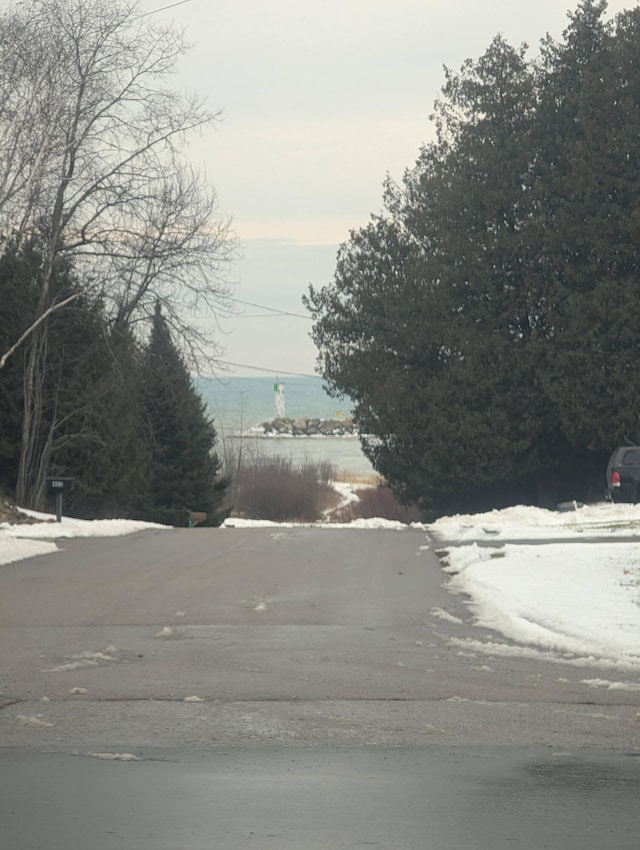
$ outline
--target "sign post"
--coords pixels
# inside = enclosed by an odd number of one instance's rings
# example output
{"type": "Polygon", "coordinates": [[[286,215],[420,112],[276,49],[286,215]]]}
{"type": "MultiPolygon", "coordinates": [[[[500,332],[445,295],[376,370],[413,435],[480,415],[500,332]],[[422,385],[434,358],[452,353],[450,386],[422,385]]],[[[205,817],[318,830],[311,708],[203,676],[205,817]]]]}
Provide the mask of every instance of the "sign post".
{"type": "Polygon", "coordinates": [[[48,491],[55,494],[56,510],[56,522],[61,523],[62,519],[63,493],[73,491],[75,478],[71,477],[57,476],[59,477],[46,477],[48,491]]]}

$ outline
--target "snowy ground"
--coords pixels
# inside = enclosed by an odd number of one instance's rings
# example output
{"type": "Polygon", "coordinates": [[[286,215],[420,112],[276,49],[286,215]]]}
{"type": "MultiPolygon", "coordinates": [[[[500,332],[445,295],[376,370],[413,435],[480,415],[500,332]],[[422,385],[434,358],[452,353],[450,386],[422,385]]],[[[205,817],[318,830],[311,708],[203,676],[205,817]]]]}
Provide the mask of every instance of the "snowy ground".
{"type": "Polygon", "coordinates": [[[463,650],[561,661],[584,667],[591,666],[633,674],[630,681],[618,682],[603,678],[583,680],[592,687],[640,691],[640,513],[640,506],[602,503],[566,512],[552,512],[534,508],[516,507],[480,515],[444,517],[426,528],[432,540],[444,548],[440,552],[449,581],[448,589],[465,595],[475,616],[476,625],[494,630],[510,640],[480,638],[458,642],[463,650]],[[622,542],[619,537],[637,538],[639,542],[622,542]],[[551,540],[552,542],[525,544],[520,541],[551,540]],[[586,537],[598,537],[599,542],[581,541],[586,537]]]}
{"type": "Polygon", "coordinates": [[[104,537],[119,536],[150,528],[166,528],[150,523],[127,520],[99,520],[91,521],[62,516],[62,523],[56,523],[54,515],[37,512],[20,508],[21,513],[40,521],[30,524],[18,524],[0,523],[0,566],[23,559],[59,551],[54,540],[81,537],[104,537]]]}
{"type": "MultiPolygon", "coordinates": [[[[640,506],[602,504],[554,513],[536,508],[517,507],[480,515],[445,517],[428,526],[418,526],[439,549],[450,591],[464,595],[480,627],[489,628],[508,639],[482,637],[457,641],[461,651],[536,657],[628,673],[625,683],[603,677],[584,681],[594,687],[640,691],[640,506]],[[600,543],[580,539],[597,536],[600,543]],[[621,535],[639,542],[621,542],[621,535]]],[[[28,513],[46,521],[32,525],[0,525],[0,565],[58,550],[54,540],[65,537],[114,536],[160,526],[123,520],[85,521],[66,518],[58,525],[51,516],[28,513]]],[[[348,525],[318,524],[329,531],[334,528],[405,530],[401,523],[376,519],[356,521],[348,525]]],[[[224,524],[226,528],[274,526],[266,522],[231,519],[224,524]]],[[[451,619],[447,612],[437,610],[433,614],[451,619]]]]}

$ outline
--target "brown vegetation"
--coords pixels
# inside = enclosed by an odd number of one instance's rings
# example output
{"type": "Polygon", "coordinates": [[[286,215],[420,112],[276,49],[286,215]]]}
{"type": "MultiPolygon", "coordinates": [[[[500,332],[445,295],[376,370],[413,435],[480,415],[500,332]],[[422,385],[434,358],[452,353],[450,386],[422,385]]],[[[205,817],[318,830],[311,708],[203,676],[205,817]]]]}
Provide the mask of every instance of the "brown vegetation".
{"type": "Polygon", "coordinates": [[[324,512],[335,506],[339,500],[339,496],[331,485],[332,469],[330,463],[315,463],[306,461],[296,467],[291,459],[276,457],[257,457],[247,464],[243,464],[234,474],[231,492],[232,510],[233,516],[279,522],[314,522],[322,519],[324,512]]]}
{"type": "Polygon", "coordinates": [[[38,521],[28,516],[20,511],[7,499],[1,496],[0,497],[0,523],[19,524],[32,524],[38,521]]]}
{"type": "Polygon", "coordinates": [[[408,523],[420,520],[420,511],[414,506],[405,506],[399,503],[390,488],[383,485],[375,474],[355,476],[335,472],[330,463],[305,461],[297,465],[290,459],[258,455],[242,462],[234,473],[230,494],[232,516],[278,522],[315,522],[322,521],[347,523],[360,518],[380,518],[408,523]],[[332,480],[355,485],[354,494],[358,498],[343,505],[340,493],[331,485],[332,480]]]}
{"type": "Polygon", "coordinates": [[[362,487],[353,491],[357,499],[337,509],[331,517],[337,522],[350,522],[357,519],[381,518],[405,523],[418,522],[422,518],[419,510],[416,506],[400,504],[390,488],[382,484],[374,487],[362,487]]]}

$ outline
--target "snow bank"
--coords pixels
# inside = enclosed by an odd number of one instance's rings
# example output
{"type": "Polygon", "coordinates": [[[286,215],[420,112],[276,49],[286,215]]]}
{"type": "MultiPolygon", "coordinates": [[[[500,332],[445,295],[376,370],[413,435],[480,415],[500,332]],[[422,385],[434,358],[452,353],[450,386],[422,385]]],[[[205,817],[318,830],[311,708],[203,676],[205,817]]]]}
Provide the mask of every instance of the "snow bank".
{"type": "Polygon", "coordinates": [[[172,527],[148,522],[116,519],[100,520],[85,520],[68,517],[63,517],[61,523],[57,523],[53,515],[20,508],[21,513],[40,521],[34,524],[0,525],[0,531],[8,530],[11,536],[18,538],[43,539],[57,539],[81,537],[96,537],[119,536],[151,528],[160,529],[167,529],[172,527]]]}
{"type": "Polygon", "coordinates": [[[123,520],[86,520],[64,517],[61,523],[57,523],[54,516],[25,509],[20,509],[21,513],[41,521],[31,524],[16,524],[0,523],[0,565],[44,554],[49,554],[59,550],[53,540],[80,537],[101,537],[120,536],[150,528],[165,529],[169,527],[146,522],[123,520]]]}
{"type": "Polygon", "coordinates": [[[10,563],[24,559],[59,551],[55,543],[38,540],[34,540],[16,539],[6,533],[4,528],[0,527],[0,565],[10,563]]]}
{"type": "Polygon", "coordinates": [[[430,535],[438,541],[508,540],[551,539],[570,539],[586,535],[609,536],[631,535],[640,537],[640,505],[603,503],[579,506],[575,510],[552,511],[534,507],[519,506],[472,515],[458,515],[443,517],[426,527],[430,535]]]}
{"type": "Polygon", "coordinates": [[[522,545],[506,544],[503,548],[483,547],[474,544],[448,548],[444,568],[450,577],[449,589],[469,596],[476,625],[494,630],[522,646],[518,647],[497,644],[494,639],[456,642],[472,650],[508,655],[534,648],[543,654],[528,653],[530,657],[543,657],[582,665],[586,664],[625,671],[640,671],[640,551],[635,543],[554,543],[542,545],[522,545]]]}

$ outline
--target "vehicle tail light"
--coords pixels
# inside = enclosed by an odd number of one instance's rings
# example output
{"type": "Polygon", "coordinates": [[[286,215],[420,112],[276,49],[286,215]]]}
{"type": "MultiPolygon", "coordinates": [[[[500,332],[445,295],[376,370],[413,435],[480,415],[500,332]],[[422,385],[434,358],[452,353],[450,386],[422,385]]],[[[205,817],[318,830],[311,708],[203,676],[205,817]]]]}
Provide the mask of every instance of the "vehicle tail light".
{"type": "Polygon", "coordinates": [[[611,477],[611,486],[615,488],[615,487],[619,487],[621,486],[621,482],[620,473],[617,471],[613,471],[611,477]]]}

